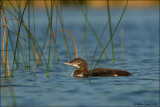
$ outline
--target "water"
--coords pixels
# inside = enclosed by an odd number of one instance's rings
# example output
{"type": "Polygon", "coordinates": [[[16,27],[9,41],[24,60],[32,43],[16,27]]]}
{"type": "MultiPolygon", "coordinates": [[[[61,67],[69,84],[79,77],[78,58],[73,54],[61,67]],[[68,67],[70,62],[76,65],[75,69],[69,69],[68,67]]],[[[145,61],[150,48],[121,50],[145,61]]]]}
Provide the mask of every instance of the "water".
{"type": "MultiPolygon", "coordinates": [[[[63,63],[67,61],[65,56],[65,52],[62,33],[57,38],[57,45],[61,60],[54,67],[51,63],[49,74],[49,78],[46,77],[46,73],[47,69],[45,65],[36,68],[36,75],[34,78],[34,68],[29,69],[25,69],[22,64],[14,73],[14,78],[7,79],[3,78],[4,74],[3,66],[1,66],[1,106],[11,105],[26,106],[32,105],[39,106],[140,106],[148,105],[153,106],[159,106],[159,52],[158,11],[158,7],[153,8],[137,9],[128,9],[125,14],[121,23],[115,35],[114,42],[116,61],[114,65],[112,61],[111,47],[110,44],[106,51],[111,61],[106,61],[104,55],[98,65],[100,67],[108,67],[116,69],[120,69],[127,70],[134,75],[127,77],[92,77],[90,84],[88,78],[80,79],[73,78],[69,75],[74,71],[74,67],[64,65],[63,63]],[[123,51],[122,53],[121,36],[121,32],[123,28],[123,51]]],[[[65,28],[71,31],[75,38],[77,44],[79,57],[81,56],[81,52],[83,36],[84,22],[84,18],[80,10],[76,8],[74,9],[69,8],[65,8],[63,13],[64,21],[65,28]]],[[[107,11],[103,9],[91,9],[88,13],[88,17],[90,22],[98,35],[100,35],[107,21],[107,11]]],[[[47,20],[43,20],[48,17],[44,15],[44,10],[36,11],[37,22],[36,32],[38,36],[36,37],[40,45],[44,44],[43,43],[43,38],[45,34],[44,30],[47,26],[47,20]]],[[[92,60],[93,54],[97,44],[97,41],[88,25],[87,26],[87,51],[86,55],[89,55],[89,58],[85,56],[85,58],[88,62],[92,60]]],[[[112,18],[113,29],[117,22],[123,9],[119,9],[114,11],[112,18]]],[[[102,43],[105,47],[106,42],[108,39],[107,35],[109,31],[107,27],[106,35],[103,36],[102,43]]],[[[69,42],[69,47],[71,47],[72,60],[74,57],[74,50],[72,42],[69,42]]],[[[100,46],[96,55],[96,61],[101,53],[101,50],[100,46]]],[[[71,40],[68,35],[68,41],[72,41],[71,40]]],[[[13,57],[11,54],[11,60],[13,57]]],[[[51,61],[53,59],[51,56],[51,61]]],[[[60,25],[57,26],[60,28],[60,25]]]]}

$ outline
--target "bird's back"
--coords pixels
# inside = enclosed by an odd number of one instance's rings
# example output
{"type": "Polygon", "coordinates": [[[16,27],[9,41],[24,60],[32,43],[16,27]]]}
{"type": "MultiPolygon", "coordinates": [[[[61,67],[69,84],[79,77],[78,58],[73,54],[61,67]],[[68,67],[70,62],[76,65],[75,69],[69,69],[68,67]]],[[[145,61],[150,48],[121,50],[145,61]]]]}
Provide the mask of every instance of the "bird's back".
{"type": "MultiPolygon", "coordinates": [[[[123,70],[119,70],[106,68],[97,68],[93,71],[92,76],[100,76],[105,77],[118,76],[127,76],[132,75],[132,74],[128,72],[123,70]]],[[[91,72],[91,71],[90,70],[90,72],[91,72]]]]}

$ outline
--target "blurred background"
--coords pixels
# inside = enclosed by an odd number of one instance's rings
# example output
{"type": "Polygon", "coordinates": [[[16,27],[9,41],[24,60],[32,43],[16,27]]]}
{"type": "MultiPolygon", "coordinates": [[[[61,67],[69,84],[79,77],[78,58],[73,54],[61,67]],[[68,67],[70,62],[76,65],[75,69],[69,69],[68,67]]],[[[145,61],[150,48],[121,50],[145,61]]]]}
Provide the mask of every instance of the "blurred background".
{"type": "MultiPolygon", "coordinates": [[[[129,0],[128,8],[129,7],[147,7],[154,6],[158,6],[159,2],[158,0],[145,0],[147,1],[141,0],[129,0]]],[[[106,7],[107,3],[105,0],[77,0],[82,4],[88,4],[88,6],[93,7],[106,7]]],[[[55,0],[57,3],[65,5],[76,5],[76,0],[55,0]]],[[[120,6],[127,1],[125,0],[110,0],[110,6],[120,6]]],[[[39,7],[45,7],[44,1],[42,0],[31,0],[32,3],[33,1],[34,6],[39,7]]],[[[17,2],[21,1],[23,7],[24,4],[25,6],[26,0],[17,0],[15,1],[11,1],[12,3],[16,5],[16,1],[17,2]]],[[[48,5],[52,2],[49,0],[46,1],[48,5]]],[[[8,2],[6,1],[4,1],[6,6],[7,4],[8,6],[8,2]]]]}

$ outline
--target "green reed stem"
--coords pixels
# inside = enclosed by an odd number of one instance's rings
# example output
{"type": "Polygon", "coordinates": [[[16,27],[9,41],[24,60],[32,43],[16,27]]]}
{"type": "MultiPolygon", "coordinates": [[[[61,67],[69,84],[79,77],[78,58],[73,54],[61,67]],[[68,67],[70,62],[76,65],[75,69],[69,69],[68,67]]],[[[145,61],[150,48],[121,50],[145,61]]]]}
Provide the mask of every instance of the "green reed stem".
{"type": "MultiPolygon", "coordinates": [[[[29,34],[30,36],[31,41],[32,40],[33,45],[31,46],[34,46],[37,51],[37,49],[38,48],[41,53],[41,54],[43,57],[45,61],[45,62],[47,66],[47,63],[43,53],[41,49],[34,36],[33,37],[29,29],[24,23],[23,21],[22,23],[26,30],[29,34]],[[36,45],[37,45],[37,46],[36,47],[36,45]]],[[[20,22],[17,18],[16,21],[20,22]]],[[[37,52],[38,54],[38,56],[40,56],[38,52],[37,52]]],[[[25,35],[24,33],[23,35],[25,35]]],[[[19,46],[21,46],[20,44],[19,46]]],[[[22,31],[23,31],[23,30],[22,29],[22,31]]],[[[20,37],[20,36],[19,35],[19,37],[20,37]]],[[[22,38],[22,37],[21,36],[21,38],[22,38]]],[[[23,51],[22,50],[22,52],[23,52],[23,51]]]]}
{"type": "Polygon", "coordinates": [[[121,59],[123,59],[123,38],[124,34],[123,33],[123,29],[121,29],[121,59]]]}
{"type": "MultiPolygon", "coordinates": [[[[11,106],[9,99],[8,91],[2,87],[1,89],[1,93],[2,91],[4,95],[4,101],[5,99],[6,106],[9,106],[7,107],[11,106]]],[[[3,86],[3,83],[0,84],[3,86]]]]}
{"type": "MultiPolygon", "coordinates": [[[[58,10],[58,6],[56,9],[57,9],[57,15],[58,15],[61,26],[62,29],[66,29],[64,27],[63,16],[62,12],[63,14],[62,7],[60,5],[58,10]]],[[[71,61],[72,58],[69,48],[67,40],[65,33],[64,31],[63,33],[64,42],[66,49],[66,57],[68,60],[68,57],[71,61]]]]}
{"type": "Polygon", "coordinates": [[[11,0],[8,0],[8,1],[10,5],[16,13],[17,15],[18,13],[18,12],[12,3],[11,0]]]}
{"type": "Polygon", "coordinates": [[[50,24],[50,36],[49,49],[48,58],[47,71],[47,77],[49,77],[49,66],[50,58],[51,44],[51,40],[53,33],[52,25],[53,11],[53,1],[51,0],[51,13],[49,22],[50,24]]]}
{"type": "MultiPolygon", "coordinates": [[[[25,68],[26,67],[28,67],[28,56],[27,49],[28,51],[27,45],[28,41],[26,42],[19,42],[19,46],[21,49],[22,54],[21,52],[21,54],[24,61],[25,68]],[[21,46],[21,44],[22,44],[22,45],[21,46]]],[[[25,38],[27,34],[29,35],[29,33],[28,33],[26,34],[24,27],[20,28],[22,29],[22,34],[24,39],[25,38]]]]}
{"type": "MultiPolygon", "coordinates": [[[[28,37],[28,48],[29,52],[28,50],[29,60],[28,58],[29,62],[27,63],[29,63],[28,67],[30,67],[30,58],[31,60],[30,55],[31,57],[30,52],[30,36],[29,36],[28,37]]],[[[30,31],[30,0],[28,3],[28,27],[30,31]]],[[[29,35],[29,32],[28,34],[29,35]]]]}
{"type": "Polygon", "coordinates": [[[109,40],[104,49],[100,55],[98,60],[95,65],[92,71],[90,72],[89,81],[90,83],[91,77],[93,73],[101,58],[105,51],[112,39],[119,25],[126,10],[128,3],[129,0],[127,0],[126,4],[123,10],[122,15],[121,15],[119,20],[114,30],[114,31],[111,36],[109,40]]]}
{"type": "MultiPolygon", "coordinates": [[[[83,58],[83,55],[86,47],[86,43],[87,33],[87,20],[85,19],[84,31],[83,35],[83,39],[81,53],[81,58],[83,58]]],[[[87,6],[87,2],[86,0],[85,11],[86,17],[87,15],[88,7],[87,6]]]]}
{"type": "MultiPolygon", "coordinates": [[[[8,88],[11,96],[12,101],[12,105],[14,106],[18,106],[17,105],[16,97],[14,92],[15,92],[14,88],[12,86],[8,86],[10,87],[8,88]]],[[[8,81],[9,85],[11,85],[11,81],[9,79],[8,81]]]]}
{"type": "MultiPolygon", "coordinates": [[[[57,48],[56,43],[56,38],[53,39],[54,43],[54,52],[55,50],[54,55],[54,60],[56,55],[58,62],[60,60],[57,48]]],[[[42,50],[43,49],[44,50],[46,43],[48,33],[49,29],[50,25],[51,26],[49,22],[47,29],[44,41],[43,46],[42,50]]],[[[48,19],[49,20],[50,20],[48,7],[46,1],[44,1],[47,15],[48,19]]],[[[58,17],[56,14],[56,22],[55,27],[56,25],[55,30],[56,32],[57,30],[57,17],[58,17]]],[[[53,4],[54,5],[55,4],[56,5],[55,1],[53,4]]],[[[57,12],[56,13],[57,15],[57,12]]],[[[53,60],[53,62],[54,62],[54,61],[53,60]]]]}
{"type": "MultiPolygon", "coordinates": [[[[107,0],[107,8],[108,14],[109,24],[110,36],[114,34],[112,34],[112,29],[111,20],[110,11],[109,0],[107,0]]],[[[113,39],[111,39],[111,43],[112,51],[113,63],[115,63],[115,57],[114,46],[113,39]]]]}
{"type": "MultiPolygon", "coordinates": [[[[9,21],[11,21],[13,26],[12,28],[16,31],[16,28],[15,25],[13,21],[14,19],[12,18],[12,16],[14,17],[16,17],[14,14],[9,11],[8,7],[4,9],[8,12],[11,19],[9,21]],[[13,15],[11,16],[11,15],[13,15]]],[[[17,35],[16,33],[13,32],[13,31],[11,31],[9,27],[7,27],[8,36],[11,44],[11,47],[12,47],[12,52],[14,52],[13,43],[11,38],[10,33],[13,33],[13,34],[17,35]]],[[[19,43],[20,45],[19,45],[19,48],[20,48],[21,52],[23,53],[21,54],[22,55],[22,57],[25,66],[26,64],[24,59],[24,54],[22,50],[27,50],[23,48],[23,49],[21,48],[22,46],[19,41],[19,43]]],[[[15,63],[16,62],[16,65],[18,69],[18,59],[16,59],[15,63]]],[[[24,38],[22,38],[22,36],[19,36],[22,39],[26,41],[24,38]]],[[[17,58],[18,58],[19,55],[19,52],[18,51],[17,58]]],[[[8,22],[6,21],[6,23],[8,22]]],[[[23,30],[22,30],[23,31],[23,30]]],[[[24,34],[23,34],[24,35],[24,34]]],[[[18,50],[19,50],[19,49],[18,50]]],[[[26,55],[27,56],[27,55],[26,55]]]]}
{"type": "Polygon", "coordinates": [[[26,7],[29,1],[30,0],[27,0],[27,1],[24,8],[21,19],[18,31],[18,36],[16,41],[16,45],[14,53],[14,57],[13,61],[12,70],[11,76],[13,76],[14,68],[15,59],[18,45],[19,40],[19,36],[22,23],[22,21],[26,7]]]}
{"type": "MultiPolygon", "coordinates": [[[[12,52],[14,52],[14,51],[13,43],[11,38],[10,31],[12,34],[12,30],[11,32],[7,26],[7,29],[9,40],[11,44],[12,52]]],[[[12,20],[13,27],[15,30],[15,26],[12,20]]],[[[18,62],[16,61],[16,65],[18,68],[18,62]]],[[[7,20],[6,23],[7,25],[7,20]]],[[[17,60],[18,59],[14,59],[16,60],[17,60]]],[[[11,18],[11,15],[10,16],[11,18]]]]}
{"type": "MultiPolygon", "coordinates": [[[[35,13],[33,1],[32,0],[32,4],[33,16],[33,23],[34,35],[33,33],[34,39],[36,39],[36,35],[35,26],[35,14],[33,13],[35,13]]],[[[35,78],[36,68],[36,58],[34,56],[34,76],[35,78]]],[[[39,58],[40,60],[42,59],[40,58],[39,58]]],[[[35,50],[34,53],[35,55],[35,50]]]]}
{"type": "MultiPolygon", "coordinates": [[[[99,44],[97,42],[97,44],[93,57],[91,67],[93,70],[93,64],[96,54],[98,47],[99,44]]],[[[108,20],[102,31],[101,35],[100,36],[100,41],[104,33],[106,28],[107,28],[109,21],[110,20],[108,20]]]]}
{"type": "MultiPolygon", "coordinates": [[[[53,38],[54,42],[54,50],[56,54],[58,62],[60,59],[58,51],[56,44],[56,36],[54,40],[53,38]]],[[[58,16],[56,11],[56,17],[55,30],[56,33],[57,29],[58,16]]],[[[56,3],[55,1],[55,5],[58,5],[56,3]]]]}
{"type": "MultiPolygon", "coordinates": [[[[44,42],[42,48],[42,50],[44,50],[47,38],[49,29],[50,24],[49,26],[50,22],[47,27],[47,30],[45,36],[44,42]]],[[[47,0],[44,0],[46,12],[47,14],[48,20],[50,20],[49,17],[49,12],[48,7],[46,1],[47,0]]]]}
{"type": "MultiPolygon", "coordinates": [[[[10,5],[13,9],[10,10],[14,10],[18,16],[19,13],[18,12],[10,0],[8,0],[8,1],[10,5]]],[[[18,65],[17,58],[15,56],[16,67],[18,67],[18,65]]],[[[13,13],[14,12],[10,12],[7,8],[6,10],[8,10],[8,12],[16,17],[13,13]]],[[[14,48],[11,50],[14,52],[14,48]]],[[[11,39],[9,40],[11,41],[11,39]]],[[[4,7],[3,6],[3,8],[4,8],[4,7]]],[[[9,37],[10,37],[10,36],[9,35],[9,37]]],[[[11,43],[12,43],[13,42],[11,42],[11,43]]],[[[12,46],[13,48],[13,45],[12,46]]],[[[15,53],[13,53],[13,54],[14,54],[15,53]]]]}
{"type": "MultiPolygon", "coordinates": [[[[88,19],[82,8],[82,7],[79,2],[78,0],[77,3],[79,6],[81,10],[83,15],[87,21],[93,33],[97,40],[100,45],[100,46],[102,49],[103,51],[104,49],[104,48],[99,38],[98,37],[98,36],[95,31],[88,19]]],[[[106,60],[110,60],[109,59],[106,53],[104,53],[106,60]]]]}

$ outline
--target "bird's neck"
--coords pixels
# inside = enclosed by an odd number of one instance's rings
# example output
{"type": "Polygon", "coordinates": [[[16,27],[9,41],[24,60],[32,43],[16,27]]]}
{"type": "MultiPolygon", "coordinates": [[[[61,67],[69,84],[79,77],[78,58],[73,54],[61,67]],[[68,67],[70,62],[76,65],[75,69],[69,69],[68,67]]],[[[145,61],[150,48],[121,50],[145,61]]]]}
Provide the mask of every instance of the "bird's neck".
{"type": "Polygon", "coordinates": [[[82,66],[76,70],[84,71],[88,71],[88,66],[86,65],[84,66],[82,66]]]}

